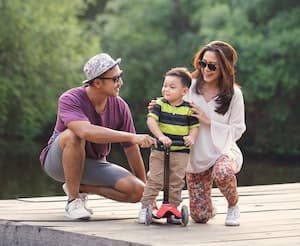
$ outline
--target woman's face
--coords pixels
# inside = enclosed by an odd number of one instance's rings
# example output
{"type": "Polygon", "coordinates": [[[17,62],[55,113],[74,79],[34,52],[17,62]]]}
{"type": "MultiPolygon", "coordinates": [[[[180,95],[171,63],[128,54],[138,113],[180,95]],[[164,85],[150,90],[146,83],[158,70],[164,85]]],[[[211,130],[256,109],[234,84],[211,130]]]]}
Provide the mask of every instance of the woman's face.
{"type": "Polygon", "coordinates": [[[206,51],[204,54],[200,64],[201,70],[201,72],[203,76],[204,81],[207,83],[218,83],[219,78],[221,74],[220,67],[218,63],[217,57],[214,51],[206,51]]]}

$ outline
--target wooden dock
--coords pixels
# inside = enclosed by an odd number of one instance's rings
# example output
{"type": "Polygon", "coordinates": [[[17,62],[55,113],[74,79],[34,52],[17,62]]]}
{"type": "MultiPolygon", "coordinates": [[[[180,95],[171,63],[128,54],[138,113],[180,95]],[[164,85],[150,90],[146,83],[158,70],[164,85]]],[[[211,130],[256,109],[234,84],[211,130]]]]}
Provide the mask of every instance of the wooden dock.
{"type": "MultiPolygon", "coordinates": [[[[162,220],[147,226],[136,223],[136,218],[141,204],[118,203],[98,196],[90,196],[89,206],[95,212],[90,221],[71,221],[64,217],[63,213],[66,200],[66,196],[15,199],[7,200],[0,200],[0,246],[25,245],[41,245],[46,246],[51,245],[83,245],[87,246],[100,245],[167,245],[182,245],[186,246],[193,245],[205,245],[214,246],[229,245],[233,246],[242,245],[295,245],[300,245],[300,183],[252,186],[239,187],[241,218],[241,227],[228,227],[224,226],[227,208],[225,199],[217,189],[213,188],[213,200],[217,208],[217,216],[206,224],[196,224],[191,219],[187,227],[165,224],[162,220]]],[[[184,204],[188,205],[187,191],[183,191],[184,204]]]]}

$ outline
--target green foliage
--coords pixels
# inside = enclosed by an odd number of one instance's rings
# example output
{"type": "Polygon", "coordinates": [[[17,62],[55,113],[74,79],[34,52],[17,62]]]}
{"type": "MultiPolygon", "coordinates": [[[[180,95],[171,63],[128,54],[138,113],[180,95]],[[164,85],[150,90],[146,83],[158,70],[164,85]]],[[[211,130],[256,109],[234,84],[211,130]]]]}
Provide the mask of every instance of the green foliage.
{"type": "Polygon", "coordinates": [[[147,131],[145,122],[148,101],[161,95],[161,87],[164,73],[169,69],[176,66],[185,66],[192,70],[193,55],[198,49],[211,40],[223,40],[232,44],[237,49],[239,56],[237,71],[238,80],[243,89],[246,105],[247,132],[240,143],[245,151],[261,153],[300,154],[299,125],[300,107],[298,98],[300,94],[299,48],[300,44],[300,5],[298,0],[260,0],[244,1],[236,0],[200,1],[178,0],[78,0],[70,1],[66,0],[38,1],[0,0],[0,75],[0,135],[31,139],[42,132],[45,126],[54,124],[57,98],[65,89],[80,84],[83,77],[82,66],[86,59],[98,52],[100,42],[103,51],[110,53],[115,58],[122,57],[121,67],[124,71],[124,86],[120,92],[131,107],[138,132],[147,131]]]}
{"type": "Polygon", "coordinates": [[[0,92],[1,98],[0,105],[0,134],[13,138],[32,138],[41,131],[42,126],[55,118],[56,103],[58,95],[65,89],[79,83],[83,78],[80,69],[84,60],[98,49],[97,40],[89,38],[84,29],[85,24],[78,21],[77,15],[86,7],[82,1],[52,1],[48,2],[31,0],[27,1],[12,0],[8,1],[2,0],[0,4],[0,28],[1,32],[0,43],[0,92]]]}
{"type": "Polygon", "coordinates": [[[253,139],[253,145],[249,149],[255,152],[289,154],[300,154],[300,137],[297,133],[299,130],[299,105],[298,100],[300,89],[299,77],[300,73],[298,69],[299,65],[300,30],[299,26],[300,22],[300,6],[286,5],[278,4],[281,1],[257,1],[256,8],[248,12],[249,22],[252,26],[249,30],[256,30],[252,34],[251,39],[246,36],[243,39],[239,40],[240,56],[239,72],[245,94],[247,105],[248,122],[250,127],[250,133],[253,139]],[[266,6],[266,2],[273,4],[266,6]],[[272,15],[268,12],[272,9],[272,15]]]}
{"type": "Polygon", "coordinates": [[[300,23],[299,2],[294,0],[283,1],[269,0],[239,1],[241,0],[219,1],[156,0],[151,2],[144,0],[140,1],[136,0],[127,1],[109,0],[104,10],[104,14],[99,14],[93,29],[101,36],[103,48],[110,53],[123,58],[123,64],[125,84],[122,93],[132,107],[137,128],[141,130],[145,130],[145,121],[146,107],[149,100],[160,95],[162,76],[169,68],[176,66],[186,66],[191,69],[191,62],[194,54],[199,47],[212,40],[224,40],[233,44],[239,55],[237,70],[238,80],[243,89],[245,97],[248,132],[241,143],[246,150],[256,152],[300,154],[299,128],[299,104],[297,99],[299,94],[299,47],[300,37],[299,29],[300,23]]]}
{"type": "Polygon", "coordinates": [[[192,53],[195,47],[193,37],[193,26],[188,17],[188,13],[186,8],[182,8],[184,1],[162,1],[158,0],[152,1],[146,1],[132,0],[130,1],[109,1],[105,10],[105,14],[99,15],[97,21],[99,24],[95,30],[101,36],[102,46],[106,51],[123,58],[122,68],[124,71],[124,79],[125,83],[121,93],[127,100],[132,107],[135,120],[137,127],[140,131],[146,131],[145,122],[146,108],[148,101],[161,95],[161,88],[164,73],[172,67],[179,66],[190,66],[192,53]]]}

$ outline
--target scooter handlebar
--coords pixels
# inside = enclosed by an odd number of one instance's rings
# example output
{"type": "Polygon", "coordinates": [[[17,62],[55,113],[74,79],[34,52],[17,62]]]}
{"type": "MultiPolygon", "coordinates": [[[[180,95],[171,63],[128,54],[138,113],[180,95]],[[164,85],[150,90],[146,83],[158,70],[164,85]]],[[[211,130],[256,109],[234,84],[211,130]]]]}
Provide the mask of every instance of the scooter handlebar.
{"type": "MultiPolygon", "coordinates": [[[[173,140],[171,146],[184,146],[184,140],[173,140]]],[[[166,148],[166,146],[164,146],[162,142],[157,139],[157,143],[156,143],[159,148],[166,148]]],[[[170,146],[167,147],[170,148],[170,146]]]]}

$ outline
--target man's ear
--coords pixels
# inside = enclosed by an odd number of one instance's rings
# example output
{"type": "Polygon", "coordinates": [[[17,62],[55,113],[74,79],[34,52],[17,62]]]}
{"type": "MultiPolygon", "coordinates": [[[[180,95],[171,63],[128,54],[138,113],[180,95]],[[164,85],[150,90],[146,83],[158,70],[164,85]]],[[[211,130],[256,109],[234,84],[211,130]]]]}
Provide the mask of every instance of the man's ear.
{"type": "Polygon", "coordinates": [[[100,88],[102,86],[103,82],[101,79],[97,78],[95,80],[94,78],[93,84],[96,88],[100,88]]]}

